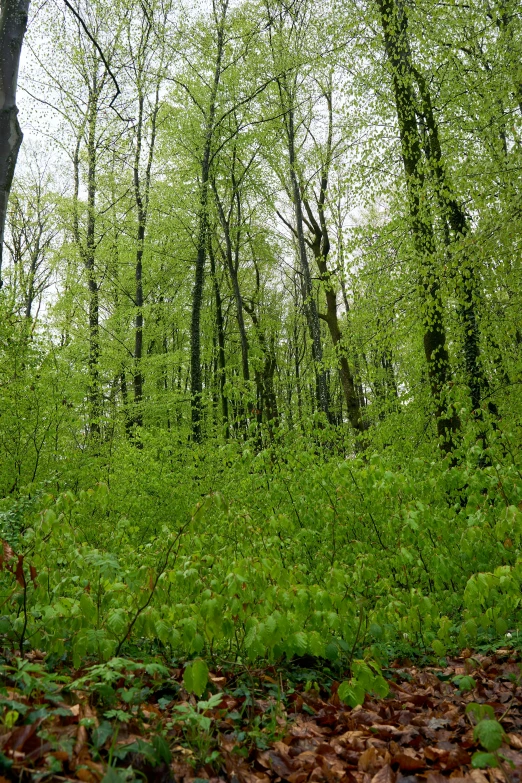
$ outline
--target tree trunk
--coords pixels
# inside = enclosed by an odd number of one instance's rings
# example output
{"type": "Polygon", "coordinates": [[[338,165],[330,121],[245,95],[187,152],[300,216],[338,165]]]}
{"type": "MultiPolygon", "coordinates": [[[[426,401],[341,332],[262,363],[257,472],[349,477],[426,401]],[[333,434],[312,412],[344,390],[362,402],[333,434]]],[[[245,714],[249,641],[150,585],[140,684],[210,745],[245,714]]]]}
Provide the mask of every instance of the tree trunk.
{"type": "MultiPolygon", "coordinates": [[[[225,250],[224,254],[226,266],[230,277],[236,308],[236,316],[240,337],[242,368],[243,379],[248,382],[250,379],[249,362],[249,344],[243,314],[243,301],[239,283],[238,273],[239,263],[239,246],[240,240],[238,223],[238,235],[236,239],[235,248],[233,248],[230,227],[230,220],[226,215],[221,201],[214,184],[215,199],[218,208],[218,212],[225,239],[225,250]]],[[[240,215],[240,208],[238,205],[238,218],[240,215]]],[[[234,197],[239,199],[239,195],[237,192],[234,197]]]]}
{"type": "MultiPolygon", "coordinates": [[[[140,92],[138,102],[138,119],[136,131],[136,144],[133,174],[134,188],[138,225],[137,233],[135,273],[135,305],[136,309],[135,326],[134,367],[133,385],[134,395],[134,403],[133,424],[138,427],[143,426],[143,387],[144,381],[142,368],[143,346],[143,307],[144,303],[143,286],[143,260],[147,222],[149,209],[149,201],[152,167],[156,137],[156,124],[159,107],[159,85],[156,90],[156,97],[151,119],[151,137],[143,184],[140,177],[140,167],[142,146],[144,111],[144,95],[140,92]]],[[[138,438],[136,445],[140,446],[141,442],[138,438]]]]}
{"type": "Polygon", "coordinates": [[[79,130],[73,159],[74,175],[73,214],[73,233],[87,275],[88,303],[88,321],[89,349],[88,364],[89,378],[88,383],[89,431],[95,440],[100,436],[101,412],[101,397],[99,375],[99,291],[96,276],[95,264],[96,248],[95,234],[96,220],[95,214],[97,185],[96,180],[96,135],[99,89],[96,76],[90,88],[84,124],[79,130]],[[85,243],[80,234],[79,201],[80,179],[80,151],[82,136],[87,130],[87,209],[85,243]]]}
{"type": "Polygon", "coordinates": [[[246,311],[250,315],[253,324],[255,328],[264,359],[262,370],[256,370],[256,383],[258,391],[258,404],[257,408],[258,423],[261,423],[264,414],[266,422],[278,426],[279,420],[276,395],[273,381],[276,368],[276,361],[274,347],[269,348],[266,337],[262,329],[254,307],[244,302],[243,305],[246,311]]]}
{"type": "Polygon", "coordinates": [[[192,437],[198,443],[201,439],[202,392],[203,390],[201,368],[201,335],[200,322],[203,297],[208,228],[208,195],[211,152],[214,130],[217,94],[221,78],[224,43],[224,28],[228,4],[227,0],[223,3],[221,17],[217,31],[217,47],[215,68],[208,109],[208,114],[206,122],[201,168],[200,196],[197,239],[197,251],[192,299],[191,328],[191,403],[192,437]]]}
{"type": "Polygon", "coordinates": [[[146,224],[146,206],[142,195],[140,181],[140,166],[143,125],[143,110],[144,98],[140,93],[138,103],[138,119],[136,131],[136,145],[133,176],[138,225],[137,235],[135,273],[135,305],[136,309],[135,324],[134,369],[133,383],[134,401],[133,424],[137,427],[143,426],[143,413],[142,409],[143,391],[142,359],[143,351],[143,259],[146,224]]]}
{"type": "Polygon", "coordinates": [[[294,113],[293,106],[289,107],[287,114],[287,135],[291,183],[296,223],[296,234],[298,242],[299,258],[303,280],[305,299],[304,304],[306,317],[312,343],[312,355],[315,367],[318,408],[329,418],[329,411],[328,392],[325,373],[323,365],[323,357],[319,316],[313,290],[311,273],[307,255],[305,239],[301,195],[296,168],[294,113]]]}
{"type": "Polygon", "coordinates": [[[228,399],[225,392],[226,376],[225,332],[221,293],[216,273],[215,261],[212,244],[210,242],[209,247],[209,253],[216,309],[216,326],[218,350],[218,371],[219,379],[218,383],[220,392],[222,411],[222,421],[226,436],[228,436],[228,399]]]}
{"type": "Polygon", "coordinates": [[[327,145],[326,163],[321,172],[320,191],[317,201],[319,220],[315,217],[307,199],[302,198],[308,219],[308,224],[312,237],[308,242],[314,255],[324,288],[326,303],[326,314],[318,314],[327,324],[338,361],[341,383],[346,404],[348,417],[351,425],[357,433],[362,433],[367,429],[367,425],[362,416],[361,408],[353,375],[342,342],[342,335],[337,312],[337,296],[332,283],[332,276],[328,266],[328,257],[330,250],[330,242],[325,213],[325,204],[328,185],[329,165],[331,155],[333,124],[332,100],[328,93],[327,98],[329,114],[329,129],[327,145]]]}
{"type": "Polygon", "coordinates": [[[416,117],[412,62],[407,35],[407,23],[404,7],[398,7],[396,0],[376,0],[380,13],[386,52],[391,67],[394,93],[408,195],[410,220],[415,248],[421,265],[419,280],[423,304],[424,350],[427,363],[431,394],[436,407],[437,429],[443,451],[452,451],[454,435],[460,424],[454,411],[450,410],[446,398],[447,385],[450,378],[449,356],[447,351],[440,284],[436,268],[436,247],[431,215],[426,203],[421,143],[416,117]]]}
{"type": "Polygon", "coordinates": [[[89,299],[89,374],[90,431],[96,439],[100,434],[101,428],[101,395],[100,390],[99,367],[100,346],[99,341],[99,291],[95,269],[95,215],[96,193],[96,134],[97,112],[97,95],[94,91],[90,96],[88,124],[88,140],[87,144],[88,160],[87,229],[85,251],[85,267],[87,272],[89,299]]]}
{"type": "Polygon", "coordinates": [[[19,151],[23,136],[18,120],[18,109],[16,103],[16,95],[19,65],[22,46],[27,24],[30,0],[3,0],[0,19],[0,289],[2,285],[2,265],[5,225],[7,216],[8,201],[19,151]]]}
{"type": "MultiPolygon", "coordinates": [[[[449,253],[457,251],[457,258],[459,281],[458,286],[461,302],[459,310],[464,336],[464,354],[467,379],[470,391],[473,411],[479,412],[481,403],[482,389],[488,390],[489,386],[479,360],[480,355],[478,321],[476,313],[477,286],[474,267],[466,247],[457,247],[459,240],[463,239],[469,234],[469,225],[466,215],[454,196],[444,163],[437,123],[433,110],[430,93],[424,77],[417,69],[413,69],[420,93],[424,117],[428,134],[427,155],[434,178],[437,196],[443,219],[453,233],[453,243],[446,229],[446,243],[449,253]]],[[[495,403],[490,403],[491,412],[497,413],[495,403]]]]}

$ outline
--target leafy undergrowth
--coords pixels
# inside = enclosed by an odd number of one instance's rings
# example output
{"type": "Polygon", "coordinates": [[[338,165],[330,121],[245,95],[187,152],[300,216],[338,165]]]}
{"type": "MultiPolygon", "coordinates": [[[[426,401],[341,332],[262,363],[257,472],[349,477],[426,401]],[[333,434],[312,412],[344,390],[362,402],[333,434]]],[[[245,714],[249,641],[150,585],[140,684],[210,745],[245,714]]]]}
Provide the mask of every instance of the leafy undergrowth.
{"type": "Polygon", "coordinates": [[[522,686],[518,655],[504,649],[487,656],[464,651],[461,658],[449,659],[445,667],[419,667],[395,664],[384,672],[390,689],[386,697],[367,694],[363,703],[352,708],[341,702],[340,675],[311,658],[276,667],[254,668],[221,665],[209,674],[203,661],[181,668],[168,668],[159,662],[142,663],[121,659],[75,671],[56,669],[50,673],[37,653],[10,661],[0,669],[0,781],[41,781],[80,780],[88,783],[130,781],[226,781],[250,783],[325,781],[329,783],[441,783],[447,777],[454,783],[515,783],[522,779],[522,686]]]}

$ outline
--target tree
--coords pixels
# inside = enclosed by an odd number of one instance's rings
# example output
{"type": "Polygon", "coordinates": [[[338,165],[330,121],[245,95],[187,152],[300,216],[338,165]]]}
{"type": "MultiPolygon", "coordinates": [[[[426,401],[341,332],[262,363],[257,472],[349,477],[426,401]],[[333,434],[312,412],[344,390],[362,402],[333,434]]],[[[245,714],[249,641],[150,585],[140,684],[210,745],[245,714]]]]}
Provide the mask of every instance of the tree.
{"type": "Polygon", "coordinates": [[[2,260],[5,226],[7,217],[8,201],[19,151],[23,136],[18,120],[18,111],[16,100],[18,74],[22,45],[27,26],[30,0],[3,0],[0,9],[0,288],[2,284],[2,260]]]}
{"type": "Polygon", "coordinates": [[[426,185],[422,154],[422,147],[417,120],[414,90],[414,71],[407,31],[407,21],[405,9],[398,6],[395,0],[377,0],[387,56],[390,63],[404,169],[407,183],[411,227],[419,262],[419,284],[423,293],[424,350],[428,367],[431,390],[436,409],[437,427],[443,450],[450,451],[453,445],[453,436],[459,426],[458,419],[447,398],[448,385],[451,375],[443,315],[444,310],[437,264],[437,250],[432,221],[432,214],[426,196],[426,185]]]}

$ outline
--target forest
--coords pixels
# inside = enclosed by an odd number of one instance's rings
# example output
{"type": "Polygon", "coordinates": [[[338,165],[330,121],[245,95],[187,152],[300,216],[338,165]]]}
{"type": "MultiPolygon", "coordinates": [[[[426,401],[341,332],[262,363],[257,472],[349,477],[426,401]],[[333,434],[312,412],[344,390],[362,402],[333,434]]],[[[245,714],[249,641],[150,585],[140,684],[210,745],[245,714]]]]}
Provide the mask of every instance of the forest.
{"type": "Polygon", "coordinates": [[[0,780],[185,781],[375,783],[518,783],[522,778],[522,267],[522,6],[513,0],[81,0],[0,0],[0,780]]]}

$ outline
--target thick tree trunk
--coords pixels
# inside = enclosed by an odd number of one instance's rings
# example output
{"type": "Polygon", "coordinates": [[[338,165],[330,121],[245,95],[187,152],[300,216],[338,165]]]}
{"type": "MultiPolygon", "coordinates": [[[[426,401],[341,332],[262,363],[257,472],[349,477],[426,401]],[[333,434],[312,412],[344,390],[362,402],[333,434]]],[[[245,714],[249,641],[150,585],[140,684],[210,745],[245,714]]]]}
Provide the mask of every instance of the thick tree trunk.
{"type": "Polygon", "coordinates": [[[1,276],[5,227],[9,197],[19,151],[23,136],[18,120],[18,109],[16,103],[16,97],[18,74],[21,51],[28,20],[29,0],[3,0],[1,7],[0,26],[0,289],[2,285],[1,276]]]}
{"type": "Polygon", "coordinates": [[[412,61],[407,34],[407,23],[404,7],[393,0],[376,0],[379,9],[387,56],[391,66],[394,93],[408,194],[410,221],[416,252],[420,262],[420,286],[423,302],[424,351],[427,363],[431,394],[436,407],[437,429],[443,451],[449,452],[453,446],[453,437],[460,425],[457,415],[450,410],[446,397],[447,386],[450,379],[450,371],[443,317],[443,307],[439,280],[436,268],[436,246],[431,215],[426,203],[421,143],[416,116],[412,61]]]}
{"type": "Polygon", "coordinates": [[[237,267],[233,263],[228,265],[236,307],[236,316],[239,330],[241,350],[242,368],[243,379],[248,382],[250,380],[249,357],[249,343],[243,316],[243,303],[239,283],[237,267]]]}
{"type": "Polygon", "coordinates": [[[342,342],[342,335],[337,312],[337,297],[331,281],[331,276],[327,263],[327,258],[329,250],[329,243],[326,234],[316,225],[319,233],[315,235],[312,247],[323,283],[326,302],[326,313],[320,315],[327,324],[338,361],[342,387],[347,409],[348,419],[356,432],[361,433],[367,429],[367,425],[363,418],[354,378],[342,342]]]}
{"type": "MultiPolygon", "coordinates": [[[[489,385],[481,366],[478,321],[476,311],[477,287],[474,265],[465,246],[458,247],[459,240],[465,239],[469,232],[469,225],[466,215],[456,199],[444,163],[437,122],[433,110],[430,93],[424,76],[415,68],[414,73],[419,89],[428,136],[427,153],[434,179],[437,196],[443,219],[453,234],[453,242],[447,229],[446,234],[446,245],[450,254],[457,253],[459,282],[457,287],[461,304],[459,310],[464,336],[464,355],[467,380],[470,391],[473,411],[479,412],[481,403],[482,389],[487,390],[489,385]]],[[[496,406],[490,402],[491,413],[496,413],[496,406]]]]}

